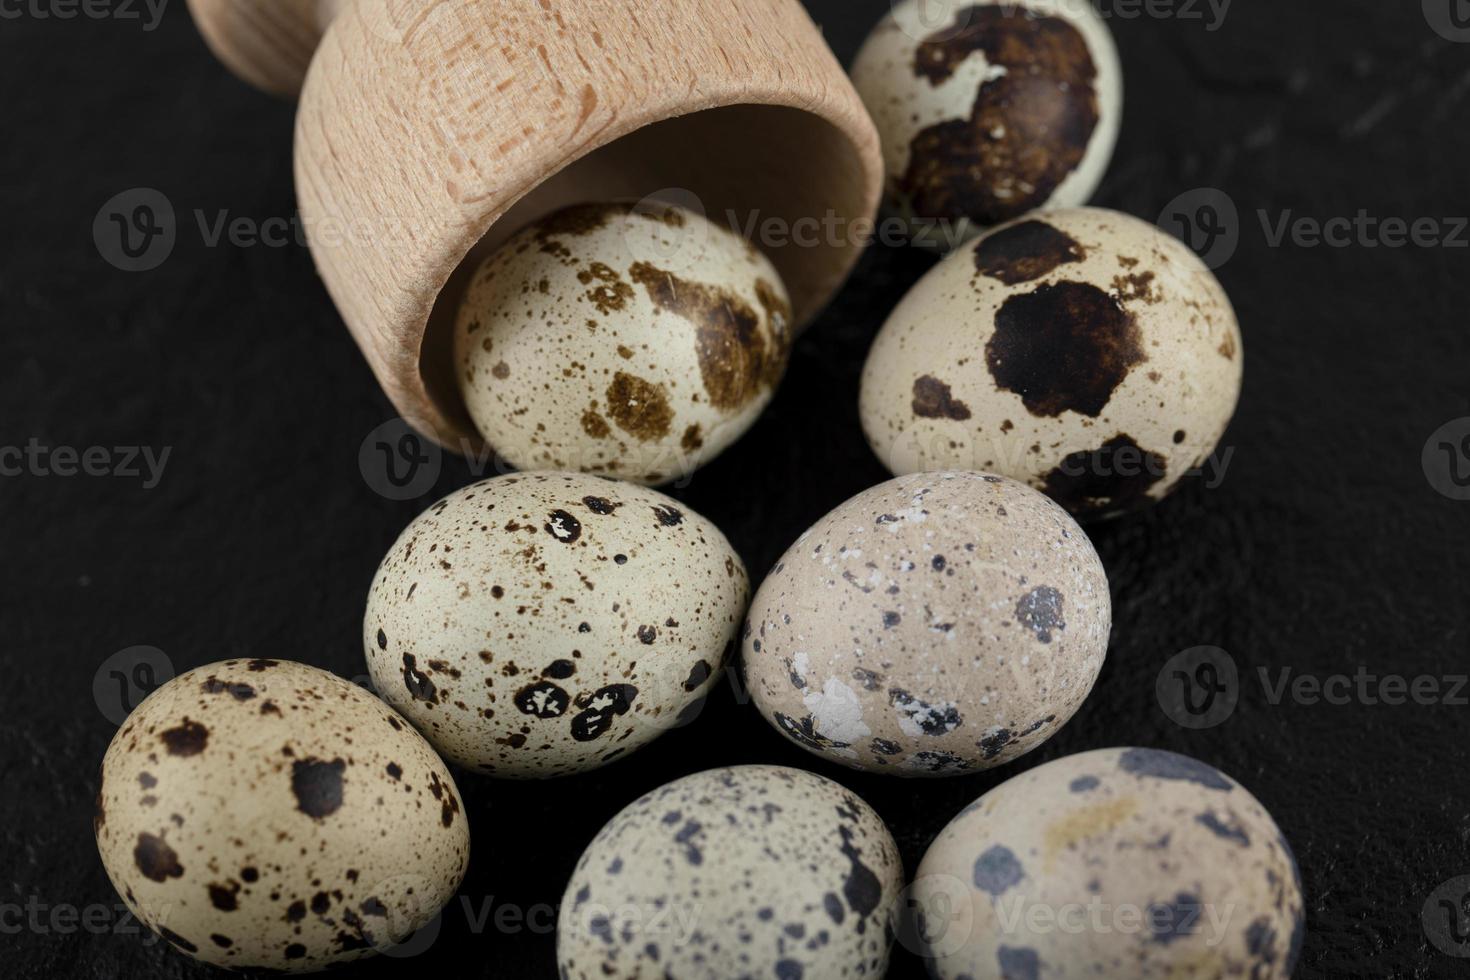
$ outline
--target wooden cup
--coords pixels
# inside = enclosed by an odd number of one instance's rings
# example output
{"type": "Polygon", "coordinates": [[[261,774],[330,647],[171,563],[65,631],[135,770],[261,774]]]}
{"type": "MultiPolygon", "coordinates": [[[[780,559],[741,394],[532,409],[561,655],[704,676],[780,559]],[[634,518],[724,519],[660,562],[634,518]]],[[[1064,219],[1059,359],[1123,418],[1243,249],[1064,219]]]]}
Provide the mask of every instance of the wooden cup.
{"type": "Polygon", "coordinates": [[[860,253],[882,189],[882,163],[876,131],[859,97],[799,0],[188,0],[200,30],[218,57],[240,77],[267,91],[300,97],[295,139],[295,175],[301,215],[320,275],[387,395],[405,418],[453,451],[479,451],[480,443],[452,378],[451,331],[464,280],[486,254],[528,222],[571,202],[647,197],[678,188],[677,201],[699,200],[709,217],[753,235],[784,276],[800,323],[808,322],[840,287],[860,253]]]}

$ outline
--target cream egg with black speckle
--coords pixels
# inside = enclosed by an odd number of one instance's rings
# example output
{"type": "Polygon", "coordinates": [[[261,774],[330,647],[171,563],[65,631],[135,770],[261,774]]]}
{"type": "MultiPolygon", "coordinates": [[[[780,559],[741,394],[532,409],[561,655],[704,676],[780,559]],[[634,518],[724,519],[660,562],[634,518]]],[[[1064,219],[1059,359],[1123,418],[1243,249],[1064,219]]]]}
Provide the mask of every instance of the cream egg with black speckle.
{"type": "Polygon", "coordinates": [[[757,708],[786,738],[818,756],[855,768],[904,776],[949,776],[1003,765],[1041,744],[1070,719],[1091,690],[1105,657],[1112,618],[1107,578],[1095,550],[1076,522],[1051,500],[1010,479],[979,473],[930,473],[905,476],[861,493],[822,518],[787,551],[761,586],[752,603],[742,641],[745,682],[757,708]]]}
{"type": "Polygon", "coordinates": [[[558,924],[557,953],[563,980],[602,980],[607,977],[677,977],[683,980],[728,980],[739,977],[809,980],[885,976],[903,878],[901,859],[888,828],[867,804],[839,784],[809,772],[764,764],[708,770],[671,782],[635,801],[614,817],[586,848],[565,891],[558,924]]]}
{"type": "Polygon", "coordinates": [[[1018,775],[979,798],[940,833],[925,854],[910,893],[933,974],[940,980],[979,978],[1127,977],[1148,980],[1187,977],[1248,977],[1254,980],[1284,980],[1292,975],[1304,935],[1302,886],[1291,848],[1270,814],[1243,786],[1204,762],[1159,749],[1103,749],[1062,758],[1018,775]]]}
{"type": "Polygon", "coordinates": [[[918,242],[952,248],[973,234],[1037,209],[1084,205],[1099,185],[1111,158],[1122,120],[1122,72],[1112,34],[1090,3],[1067,0],[983,0],[947,3],[901,0],[875,28],[854,62],[852,80],[878,126],[888,175],[886,196],[889,210],[912,221],[918,242]]]}
{"type": "Polygon", "coordinates": [[[918,283],[895,309],[874,341],[862,375],[859,413],[867,439],[882,462],[894,473],[970,469],[1002,473],[1047,493],[1081,519],[1107,518],[1135,511],[1164,498],[1189,474],[1202,474],[1216,484],[1228,466],[1230,452],[1216,452],[1238,402],[1242,382],[1243,344],[1234,310],[1218,280],[1188,247],[1151,224],[1118,212],[1087,208],[1036,214],[995,230],[946,258],[918,283]]]}
{"type": "Polygon", "coordinates": [[[311,972],[355,960],[402,941],[431,920],[454,894],[468,865],[469,828],[453,777],[431,747],[405,720],[362,688],[318,668],[272,659],[224,661],[184,673],[156,690],[129,715],[104,755],[94,826],[97,844],[108,875],[134,915],[176,948],[202,961],[227,968],[311,972]]]}
{"type": "Polygon", "coordinates": [[[467,411],[491,449],[519,469],[591,472],[655,486],[687,475],[729,447],[755,422],[784,374],[794,333],[789,295],[775,266],[747,240],[689,209],[671,204],[580,204],[539,219],[486,258],[471,278],[455,324],[456,374],[467,411]]]}
{"type": "Polygon", "coordinates": [[[586,771],[611,762],[696,717],[732,649],[749,591],[742,560],[716,526],[679,502],[646,487],[581,474],[529,472],[478,482],[437,502],[407,527],[385,557],[370,588],[363,637],[369,670],[379,694],[410,719],[447,758],[465,767],[498,776],[536,778],[586,771]]]}

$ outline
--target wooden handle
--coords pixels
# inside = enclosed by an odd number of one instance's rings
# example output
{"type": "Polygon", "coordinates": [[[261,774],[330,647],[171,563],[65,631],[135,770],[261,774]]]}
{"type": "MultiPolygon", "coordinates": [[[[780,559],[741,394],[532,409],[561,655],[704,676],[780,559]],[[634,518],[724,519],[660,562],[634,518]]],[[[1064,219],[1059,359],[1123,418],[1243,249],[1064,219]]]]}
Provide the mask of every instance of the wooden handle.
{"type": "Polygon", "coordinates": [[[213,53],[235,74],[250,84],[270,93],[291,98],[298,96],[311,60],[326,29],[337,14],[344,0],[188,0],[188,6],[197,26],[213,53]]]}
{"type": "Polygon", "coordinates": [[[450,332],[466,271],[521,226],[569,202],[643,197],[669,187],[694,195],[709,216],[752,236],[782,272],[801,323],[814,316],[843,282],[859,255],[882,188],[882,163],[876,131],[856,92],[799,0],[189,0],[211,45],[236,72],[271,91],[290,92],[305,71],[296,130],[296,182],[302,216],[320,275],[384,389],[403,415],[455,451],[479,446],[453,381],[450,332]]]}

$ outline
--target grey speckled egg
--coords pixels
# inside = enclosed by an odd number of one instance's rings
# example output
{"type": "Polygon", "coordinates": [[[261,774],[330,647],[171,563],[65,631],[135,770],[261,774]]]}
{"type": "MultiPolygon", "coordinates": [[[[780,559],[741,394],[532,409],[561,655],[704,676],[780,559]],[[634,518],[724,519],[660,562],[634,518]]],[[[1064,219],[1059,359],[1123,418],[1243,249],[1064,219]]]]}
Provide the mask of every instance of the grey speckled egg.
{"type": "Polygon", "coordinates": [[[1303,937],[1303,897],[1293,853],[1270,815],[1246,789],[1205,763],[1166,751],[1133,748],[1100,750],[1063,758],[1010,779],[959,814],[938,836],[923,859],[911,893],[939,980],[991,978],[1042,980],[1083,977],[1180,978],[1247,977],[1258,980],[1290,977],[1303,937]]]}
{"type": "Polygon", "coordinates": [[[869,805],[836,783],[806,771],[760,765],[709,770],[671,782],[629,805],[605,826],[581,857],[562,901],[557,944],[562,980],[677,977],[681,980],[882,978],[886,970],[898,897],[903,885],[901,860],[889,831],[869,805]]]}
{"type": "Polygon", "coordinates": [[[966,236],[1039,208],[1085,204],[1103,178],[1115,145],[1122,117],[1122,72],[1110,30],[1086,0],[1018,0],[1013,2],[933,3],[928,0],[901,0],[875,28],[855,61],[851,76],[879,129],[888,176],[887,195],[890,210],[915,221],[921,240],[952,247],[966,236]]]}
{"type": "Polygon", "coordinates": [[[979,473],[933,473],[902,477],[863,492],[824,517],[789,549],[762,585],[750,608],[742,646],[747,687],[762,715],[788,738],[817,755],[856,768],[907,776],[945,776],[1002,765],[1044,742],[1074,714],[1094,684],[1107,650],[1111,611],[1106,574],[1088,538],[1059,506],[1017,482],[979,473]]]}
{"type": "Polygon", "coordinates": [[[219,966],[309,972],[356,959],[406,938],[434,917],[459,887],[469,857],[469,832],[454,780],[427,742],[393,711],[361,688],[322,670],[289,661],[228,660],[184,673],[157,690],[136,708],[116,734],[104,758],[95,822],[97,844],[109,877],[138,919],[193,957],[219,966]]]}
{"type": "Polygon", "coordinates": [[[738,439],[760,415],[785,371],[794,330],[789,297],[775,266],[745,239],[691,211],[666,205],[588,204],[562,210],[524,229],[488,258],[473,275],[455,327],[457,375],[468,412],[490,447],[518,468],[582,471],[656,485],[692,472],[738,439]]]}
{"type": "Polygon", "coordinates": [[[1036,215],[992,232],[939,264],[908,293],[877,336],[863,372],[859,414],[869,442],[884,464],[895,473],[948,469],[974,469],[1002,473],[1041,489],[1082,519],[1116,516],[1160,499],[1212,455],[1236,408],[1242,380],[1242,343],[1234,311],[1219,282],[1190,249],[1150,224],[1117,212],[1078,208],[1036,215]]]}
{"type": "Polygon", "coordinates": [[[597,768],[697,716],[730,651],[749,592],[741,560],[715,525],[668,497],[643,487],[580,474],[532,473],[482,481],[442,499],[409,525],[384,559],[372,584],[363,628],[367,662],[379,694],[406,715],[448,759],[483,772],[510,777],[548,777],[597,768]]]}

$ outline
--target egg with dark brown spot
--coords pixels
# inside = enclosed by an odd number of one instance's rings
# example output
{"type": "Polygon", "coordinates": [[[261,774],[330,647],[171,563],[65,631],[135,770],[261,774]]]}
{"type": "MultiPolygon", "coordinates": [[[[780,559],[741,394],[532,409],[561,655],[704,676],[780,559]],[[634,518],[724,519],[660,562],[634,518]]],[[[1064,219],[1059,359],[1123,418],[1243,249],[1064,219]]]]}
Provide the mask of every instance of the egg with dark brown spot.
{"type": "Polygon", "coordinates": [[[749,594],[744,564],[717,527],[682,504],[646,487],[578,473],[526,473],[482,481],[446,497],[414,520],[387,553],[371,586],[362,633],[369,670],[379,694],[405,715],[448,759],[483,773],[513,778],[545,778],[594,769],[628,755],[666,731],[690,723],[719,679],[749,594]]]}
{"type": "Polygon", "coordinates": [[[909,219],[919,242],[952,249],[970,236],[1036,209],[1083,205],[1097,188],[1112,156],[1122,117],[1122,71],[1111,33],[1090,4],[1052,0],[981,0],[936,5],[922,0],[900,0],[875,28],[854,62],[852,78],[879,131],[888,174],[886,199],[890,212],[909,219]]]}
{"type": "Polygon", "coordinates": [[[1236,407],[1242,382],[1242,340],[1233,307],[1216,278],[1189,248],[1154,226],[1118,212],[1087,208],[1037,213],[992,231],[941,262],[908,293],[876,337],[863,372],[859,414],[870,445],[892,473],[970,469],[1002,473],[1044,491],[1082,520],[1121,515],[1161,500],[1190,473],[1221,471],[1229,457],[1212,460],[1236,407]]]}
{"type": "Polygon", "coordinates": [[[1304,936],[1302,885],[1290,845],[1265,807],[1234,779],[1198,759],[1150,748],[1114,748],[1068,756],[1030,770],[989,791],[955,817],[929,846],[910,890],[922,952],[937,980],[983,977],[1129,977],[1147,980],[1186,977],[1248,977],[1254,980],[1284,980],[1292,975],[1304,936]]]}
{"type": "Polygon", "coordinates": [[[281,660],[231,660],[188,671],[158,689],[129,714],[103,759],[95,837],[106,872],[134,915],[179,950],[208,963],[240,970],[315,971],[354,960],[401,941],[432,919],[455,892],[468,865],[469,829],[453,778],[435,751],[388,706],[356,685],[316,668],[281,660]]]}
{"type": "Polygon", "coordinates": [[[774,265],[742,237],[693,211],[669,204],[579,204],[534,222],[485,259],[469,280],[454,330],[456,374],[468,413],[492,449],[517,468],[588,472],[654,485],[688,475],[736,441],[761,413],[784,374],[794,331],[789,295],[774,265]]]}
{"type": "Polygon", "coordinates": [[[1092,545],[1073,519],[1046,497],[1012,480],[980,473],[927,473],[898,478],[859,494],[820,520],[785,553],[752,600],[742,651],[750,697],[766,719],[791,741],[811,753],[854,768],[912,777],[952,776],[1002,765],[1040,745],[1070,719],[1092,688],[1105,656],[1112,618],[1107,578],[1092,545]]]}

